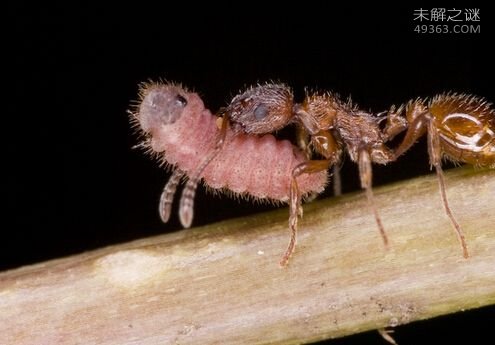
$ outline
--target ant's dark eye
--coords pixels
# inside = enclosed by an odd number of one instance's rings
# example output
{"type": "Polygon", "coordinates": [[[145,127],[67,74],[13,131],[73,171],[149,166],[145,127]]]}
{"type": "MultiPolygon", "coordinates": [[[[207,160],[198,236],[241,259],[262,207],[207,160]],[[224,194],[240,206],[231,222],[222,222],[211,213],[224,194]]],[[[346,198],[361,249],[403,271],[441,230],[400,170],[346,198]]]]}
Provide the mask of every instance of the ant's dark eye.
{"type": "Polygon", "coordinates": [[[263,119],[267,116],[268,112],[269,111],[267,106],[263,104],[261,104],[257,106],[253,113],[254,113],[254,115],[257,120],[261,120],[263,119]]]}
{"type": "Polygon", "coordinates": [[[177,104],[181,106],[182,107],[183,107],[187,106],[187,102],[188,103],[185,97],[181,96],[182,95],[178,95],[177,94],[176,99],[177,104]]]}

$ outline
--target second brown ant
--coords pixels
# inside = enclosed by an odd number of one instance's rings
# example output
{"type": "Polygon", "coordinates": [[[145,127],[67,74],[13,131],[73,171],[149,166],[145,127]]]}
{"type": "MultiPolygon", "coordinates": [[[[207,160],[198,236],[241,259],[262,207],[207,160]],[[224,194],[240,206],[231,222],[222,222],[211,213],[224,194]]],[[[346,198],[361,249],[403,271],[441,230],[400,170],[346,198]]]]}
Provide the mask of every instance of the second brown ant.
{"type": "Polygon", "coordinates": [[[430,164],[436,168],[443,206],[455,229],[465,257],[469,256],[465,239],[462,231],[451,210],[446,196],[445,185],[441,163],[443,157],[454,161],[495,168],[495,112],[490,103],[474,96],[455,94],[441,94],[428,101],[418,99],[398,108],[392,107],[385,117],[379,116],[360,110],[349,101],[344,103],[337,95],[330,93],[318,93],[308,94],[302,103],[294,103],[291,89],[284,84],[266,84],[254,87],[235,97],[230,104],[219,113],[237,131],[258,135],[273,132],[292,123],[297,124],[297,140],[300,147],[308,152],[308,157],[314,152],[320,155],[322,159],[309,159],[295,167],[292,172],[290,191],[290,211],[289,222],[291,237],[287,250],[280,262],[282,266],[286,265],[295,247],[298,216],[302,215],[301,197],[297,181],[299,176],[323,171],[339,163],[345,151],[349,155],[352,161],[358,164],[361,187],[365,189],[366,195],[385,245],[388,246],[388,240],[374,200],[372,189],[372,163],[385,164],[395,161],[421,137],[427,135],[430,164]],[[404,131],[405,135],[398,147],[393,150],[385,144],[404,131]],[[381,129],[380,123],[386,119],[385,129],[381,129]]]}

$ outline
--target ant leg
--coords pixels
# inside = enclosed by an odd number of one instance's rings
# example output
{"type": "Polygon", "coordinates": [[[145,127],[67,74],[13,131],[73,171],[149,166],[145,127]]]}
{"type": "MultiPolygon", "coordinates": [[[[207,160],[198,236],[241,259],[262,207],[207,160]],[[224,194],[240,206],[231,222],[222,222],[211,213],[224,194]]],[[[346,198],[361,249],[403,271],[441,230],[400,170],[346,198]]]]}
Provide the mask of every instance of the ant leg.
{"type": "Polygon", "coordinates": [[[428,137],[428,148],[430,160],[430,164],[435,167],[439,185],[440,192],[444,208],[446,213],[455,229],[457,237],[463,250],[463,255],[465,258],[469,257],[465,237],[460,226],[456,220],[450,208],[446,195],[445,184],[441,162],[441,148],[439,135],[433,121],[429,119],[429,115],[422,103],[414,103],[411,109],[408,109],[406,117],[409,123],[408,129],[402,142],[396,150],[393,159],[395,160],[406,151],[427,131],[428,137]]]}
{"type": "MultiPolygon", "coordinates": [[[[306,128],[296,123],[296,141],[297,145],[301,150],[304,154],[307,160],[311,160],[312,156],[309,133],[306,128]]],[[[318,193],[314,192],[307,196],[306,195],[305,201],[308,202],[314,200],[318,195],[318,193]]],[[[302,209],[299,209],[300,215],[302,218],[302,209]]]]}
{"type": "Polygon", "coordinates": [[[376,204],[374,200],[374,196],[372,190],[372,173],[371,156],[367,149],[363,148],[364,149],[360,149],[358,156],[358,163],[361,186],[366,192],[368,203],[372,210],[374,214],[376,222],[383,240],[385,247],[388,248],[388,240],[380,217],[378,211],[376,204]]]}
{"type": "Polygon", "coordinates": [[[291,178],[289,207],[290,211],[289,222],[289,227],[291,231],[291,235],[288,247],[280,262],[280,266],[286,266],[290,257],[294,251],[296,242],[297,227],[298,217],[303,215],[302,214],[301,195],[300,194],[297,182],[297,177],[305,173],[314,173],[326,170],[331,163],[331,160],[315,160],[302,163],[298,165],[293,169],[291,178]]]}
{"type": "Polygon", "coordinates": [[[173,200],[176,190],[182,176],[183,176],[183,172],[179,169],[175,169],[172,174],[165,186],[161,195],[159,205],[159,212],[161,220],[165,223],[167,223],[170,217],[173,200]]]}
{"type": "Polygon", "coordinates": [[[407,109],[407,113],[406,116],[408,124],[407,132],[401,143],[397,149],[395,149],[394,160],[398,159],[398,158],[412,146],[413,146],[418,139],[425,134],[427,125],[427,117],[426,117],[428,113],[425,107],[422,103],[414,103],[411,107],[407,109]]]}
{"type": "Polygon", "coordinates": [[[446,194],[444,177],[443,172],[441,165],[441,153],[440,140],[437,129],[434,124],[434,123],[431,119],[428,123],[428,148],[430,160],[430,164],[435,167],[439,185],[440,192],[443,203],[444,208],[446,213],[454,227],[456,232],[457,237],[461,245],[463,252],[464,259],[469,257],[465,237],[460,226],[456,220],[450,208],[447,198],[446,194]]]}
{"type": "Polygon", "coordinates": [[[296,139],[297,145],[303,152],[308,160],[310,160],[312,155],[311,150],[309,143],[309,136],[307,131],[304,127],[300,125],[296,125],[296,139]]]}
{"type": "Polygon", "coordinates": [[[338,196],[342,194],[341,178],[340,172],[341,164],[340,158],[343,152],[342,149],[342,143],[340,143],[330,131],[326,130],[321,130],[311,136],[311,144],[315,151],[321,154],[325,158],[331,161],[332,169],[333,185],[333,189],[334,195],[338,196]]]}
{"type": "Polygon", "coordinates": [[[342,186],[340,170],[340,166],[336,164],[332,165],[333,189],[334,196],[338,196],[342,195],[342,186]]]}
{"type": "Polygon", "coordinates": [[[181,196],[179,210],[179,216],[181,223],[185,228],[189,228],[192,224],[193,216],[194,197],[196,192],[197,186],[201,178],[201,174],[208,165],[219,153],[223,147],[225,141],[229,120],[224,116],[218,136],[214,148],[195,171],[191,175],[184,188],[181,196]]]}
{"type": "Polygon", "coordinates": [[[384,142],[390,141],[400,133],[408,128],[408,123],[406,118],[400,115],[403,110],[403,105],[396,110],[395,106],[392,106],[390,110],[388,111],[386,119],[386,124],[384,130],[383,128],[382,137],[384,142]]]}

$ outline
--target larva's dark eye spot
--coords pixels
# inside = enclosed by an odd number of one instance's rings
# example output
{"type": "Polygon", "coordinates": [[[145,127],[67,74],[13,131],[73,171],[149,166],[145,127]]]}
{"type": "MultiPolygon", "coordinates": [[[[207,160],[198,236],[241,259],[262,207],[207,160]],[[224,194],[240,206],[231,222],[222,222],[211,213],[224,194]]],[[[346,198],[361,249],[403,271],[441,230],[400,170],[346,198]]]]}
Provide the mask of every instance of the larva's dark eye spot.
{"type": "Polygon", "coordinates": [[[186,98],[179,94],[176,97],[176,101],[179,106],[183,107],[187,106],[188,103],[186,98]]]}
{"type": "Polygon", "coordinates": [[[253,113],[256,119],[258,120],[262,120],[267,116],[269,111],[268,107],[264,104],[261,104],[257,106],[253,113]]]}

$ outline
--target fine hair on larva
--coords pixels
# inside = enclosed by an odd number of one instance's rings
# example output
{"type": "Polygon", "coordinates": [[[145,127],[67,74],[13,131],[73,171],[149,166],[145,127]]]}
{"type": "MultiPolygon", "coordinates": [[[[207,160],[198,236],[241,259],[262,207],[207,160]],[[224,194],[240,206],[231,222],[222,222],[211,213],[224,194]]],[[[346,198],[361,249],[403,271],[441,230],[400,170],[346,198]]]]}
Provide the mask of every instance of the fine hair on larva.
{"type": "MultiPolygon", "coordinates": [[[[144,140],[141,146],[172,169],[172,174],[164,189],[160,203],[160,216],[164,222],[168,221],[173,200],[179,184],[185,183],[180,202],[179,211],[180,220],[184,227],[190,227],[193,219],[193,210],[195,193],[198,182],[203,182],[208,189],[216,193],[226,193],[232,196],[244,197],[278,203],[288,203],[290,198],[291,174],[295,167],[308,160],[302,150],[287,140],[277,139],[270,133],[260,135],[250,134],[232,130],[228,123],[205,108],[200,97],[179,85],[171,83],[143,83],[140,89],[140,99],[136,108],[131,112],[132,123],[141,130],[144,140]],[[220,148],[218,143],[223,127],[225,132],[223,141],[220,148]]],[[[300,192],[303,197],[320,193],[325,189],[328,177],[326,170],[315,174],[304,174],[297,179],[300,192]]]]}

